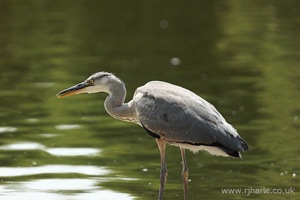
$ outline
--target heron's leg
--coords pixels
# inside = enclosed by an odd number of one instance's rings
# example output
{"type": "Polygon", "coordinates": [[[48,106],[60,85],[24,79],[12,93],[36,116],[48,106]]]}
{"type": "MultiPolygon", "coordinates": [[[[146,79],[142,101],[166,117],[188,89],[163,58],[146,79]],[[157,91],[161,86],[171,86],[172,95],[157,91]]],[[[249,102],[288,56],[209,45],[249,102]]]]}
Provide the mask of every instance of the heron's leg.
{"type": "Polygon", "coordinates": [[[184,190],[184,200],[187,200],[188,198],[188,174],[189,176],[188,168],[185,155],[185,150],[184,148],[180,148],[181,152],[182,159],[183,165],[182,174],[182,178],[184,190]]]}
{"type": "Polygon", "coordinates": [[[161,139],[157,138],[156,140],[160,153],[161,159],[161,163],[160,180],[160,186],[158,200],[162,200],[163,198],[164,188],[167,178],[167,168],[165,156],[166,141],[163,139],[161,139]]]}

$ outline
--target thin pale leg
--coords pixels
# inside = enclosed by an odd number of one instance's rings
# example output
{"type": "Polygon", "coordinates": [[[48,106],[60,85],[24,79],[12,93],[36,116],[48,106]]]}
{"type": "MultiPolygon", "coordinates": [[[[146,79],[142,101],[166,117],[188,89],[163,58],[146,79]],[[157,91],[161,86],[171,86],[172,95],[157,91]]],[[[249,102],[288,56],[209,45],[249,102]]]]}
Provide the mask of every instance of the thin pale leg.
{"type": "Polygon", "coordinates": [[[182,178],[184,190],[184,200],[187,200],[188,198],[188,174],[189,176],[188,168],[185,155],[185,149],[181,148],[180,147],[182,159],[183,165],[182,174],[182,178]]]}
{"type": "Polygon", "coordinates": [[[160,180],[160,186],[158,200],[162,200],[163,198],[164,188],[167,178],[167,168],[165,156],[166,141],[163,139],[156,139],[157,144],[160,152],[161,159],[161,163],[160,180]]]}

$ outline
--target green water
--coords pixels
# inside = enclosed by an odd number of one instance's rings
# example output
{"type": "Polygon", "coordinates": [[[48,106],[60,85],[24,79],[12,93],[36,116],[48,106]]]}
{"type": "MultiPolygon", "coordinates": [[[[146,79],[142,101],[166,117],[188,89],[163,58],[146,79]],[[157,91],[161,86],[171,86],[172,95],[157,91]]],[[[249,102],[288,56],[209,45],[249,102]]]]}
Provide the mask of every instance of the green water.
{"type": "MultiPolygon", "coordinates": [[[[243,160],[211,156],[204,152],[196,153],[186,152],[190,171],[189,199],[300,199],[300,183],[299,134],[300,118],[300,1],[293,0],[285,1],[240,1],[236,0],[222,1],[135,1],[33,0],[0,0],[0,199],[58,199],[65,200],[156,199],[158,194],[160,165],[159,154],[155,141],[142,128],[130,123],[120,122],[108,116],[103,107],[105,94],[83,95],[60,99],[55,96],[59,91],[82,81],[92,73],[103,70],[113,72],[126,82],[128,93],[127,100],[130,100],[135,89],[150,80],[163,80],[188,88],[214,104],[226,119],[237,128],[240,134],[249,143],[250,151],[243,154],[243,160]],[[242,189],[241,193],[225,194],[223,189],[242,189]]],[[[167,159],[169,174],[165,192],[165,199],[184,199],[180,174],[182,168],[179,148],[167,146],[167,159]]]]}

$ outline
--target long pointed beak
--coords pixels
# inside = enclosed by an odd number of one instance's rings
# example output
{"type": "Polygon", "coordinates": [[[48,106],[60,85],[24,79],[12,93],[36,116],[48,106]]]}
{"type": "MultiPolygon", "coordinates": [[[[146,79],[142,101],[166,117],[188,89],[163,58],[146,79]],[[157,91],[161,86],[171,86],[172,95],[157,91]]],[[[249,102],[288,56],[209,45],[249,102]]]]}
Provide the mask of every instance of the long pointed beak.
{"type": "Polygon", "coordinates": [[[74,95],[77,94],[78,94],[86,92],[86,87],[88,86],[85,82],[81,82],[83,83],[80,83],[76,85],[66,89],[60,92],[56,95],[58,97],[56,98],[61,98],[74,95]]]}

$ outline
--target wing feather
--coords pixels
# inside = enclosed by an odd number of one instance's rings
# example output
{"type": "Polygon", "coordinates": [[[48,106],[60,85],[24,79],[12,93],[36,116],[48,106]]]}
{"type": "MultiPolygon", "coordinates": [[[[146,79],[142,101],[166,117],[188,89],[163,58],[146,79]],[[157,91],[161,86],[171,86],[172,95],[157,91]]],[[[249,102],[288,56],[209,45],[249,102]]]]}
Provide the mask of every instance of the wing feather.
{"type": "Polygon", "coordinates": [[[184,88],[160,81],[152,81],[137,89],[135,93],[134,102],[139,119],[145,128],[165,139],[176,142],[204,145],[209,145],[220,144],[231,150],[238,151],[244,151],[248,147],[245,141],[241,138],[233,127],[227,123],[220,113],[215,108],[215,107],[197,95],[184,88]]]}

